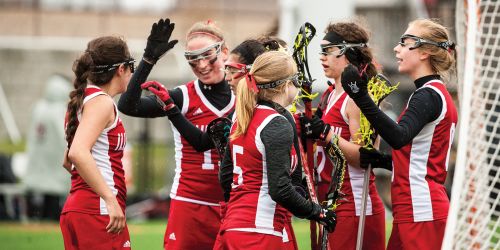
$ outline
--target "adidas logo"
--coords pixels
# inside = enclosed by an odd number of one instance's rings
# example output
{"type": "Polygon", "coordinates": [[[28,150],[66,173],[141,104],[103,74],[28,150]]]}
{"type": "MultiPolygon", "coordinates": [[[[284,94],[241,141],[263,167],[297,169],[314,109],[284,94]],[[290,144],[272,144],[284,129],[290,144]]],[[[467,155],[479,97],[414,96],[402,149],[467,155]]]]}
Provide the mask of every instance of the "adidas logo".
{"type": "Polygon", "coordinates": [[[131,246],[131,244],[129,240],[127,240],[123,245],[124,248],[130,248],[131,246]]]}
{"type": "Polygon", "coordinates": [[[172,232],[169,236],[169,239],[172,240],[176,240],[175,234],[173,233],[172,232]]]}
{"type": "Polygon", "coordinates": [[[204,113],[203,112],[201,109],[201,108],[198,108],[193,114],[193,116],[199,115],[204,113]]]}

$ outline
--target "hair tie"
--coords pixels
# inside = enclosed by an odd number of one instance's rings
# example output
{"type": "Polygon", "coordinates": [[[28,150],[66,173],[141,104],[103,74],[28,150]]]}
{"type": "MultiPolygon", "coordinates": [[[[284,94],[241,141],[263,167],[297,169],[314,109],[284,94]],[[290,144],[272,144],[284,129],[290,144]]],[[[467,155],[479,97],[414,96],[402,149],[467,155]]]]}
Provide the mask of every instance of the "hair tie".
{"type": "Polygon", "coordinates": [[[258,87],[257,89],[257,84],[254,77],[251,73],[249,73],[245,75],[245,77],[247,84],[248,88],[252,90],[256,93],[260,92],[259,91],[258,87]]]}

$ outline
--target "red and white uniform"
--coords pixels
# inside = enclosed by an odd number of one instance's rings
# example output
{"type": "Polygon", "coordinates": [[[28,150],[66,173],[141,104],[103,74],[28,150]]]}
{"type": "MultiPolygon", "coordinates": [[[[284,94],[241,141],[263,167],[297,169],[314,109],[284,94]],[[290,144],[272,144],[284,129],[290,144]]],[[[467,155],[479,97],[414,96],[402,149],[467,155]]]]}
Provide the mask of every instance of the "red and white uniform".
{"type": "MultiPolygon", "coordinates": [[[[171,190],[170,196],[172,199],[205,205],[219,206],[219,202],[223,200],[223,194],[219,183],[218,176],[219,166],[218,168],[219,157],[215,148],[204,152],[197,152],[180,134],[174,126],[172,126],[173,130],[175,145],[175,158],[176,162],[175,175],[171,190]]],[[[225,116],[234,109],[235,98],[232,94],[230,103],[220,111],[212,105],[203,94],[197,81],[192,81],[179,87],[183,94],[183,105],[181,109],[182,114],[192,123],[203,131],[205,131],[209,123],[214,119],[220,117],[225,116]]]]}
{"type": "MultiPolygon", "coordinates": [[[[123,152],[126,145],[126,135],[124,127],[121,120],[118,115],[118,111],[115,104],[115,119],[112,125],[104,129],[91,149],[91,153],[96,163],[97,167],[111,191],[115,194],[118,202],[125,213],[126,194],[125,175],[122,163],[123,152]]],[[[62,212],[63,214],[69,212],[76,212],[99,215],[107,215],[108,213],[104,200],[97,194],[92,189],[83,179],[75,168],[71,172],[71,188],[62,212]]],[[[83,104],[95,97],[99,95],[108,95],[97,86],[89,85],[85,91],[83,104]]],[[[78,112],[78,120],[81,120],[81,111],[78,112]]]]}
{"type": "MultiPolygon", "coordinates": [[[[362,195],[365,169],[354,167],[347,165],[343,184],[340,191],[345,195],[336,211],[338,216],[360,216],[361,212],[362,195]]],[[[346,109],[349,97],[344,91],[341,95],[335,96],[335,90],[330,93],[328,100],[328,104],[323,116],[322,120],[326,123],[331,125],[331,129],[338,135],[348,141],[351,141],[351,136],[349,128],[349,122],[346,113],[346,109]]],[[[317,151],[318,173],[319,177],[318,184],[318,197],[321,201],[324,200],[330,183],[333,166],[331,162],[325,154],[325,150],[322,146],[318,146],[317,151]]],[[[372,171],[370,178],[369,189],[369,195],[367,198],[366,215],[372,215],[381,213],[385,211],[383,204],[377,192],[374,181],[375,177],[372,171]]]]}
{"type": "MultiPolygon", "coordinates": [[[[250,232],[269,235],[279,236],[281,241],[283,229],[287,215],[287,210],[283,207],[272,200],[269,191],[266,161],[266,150],[260,136],[262,131],[269,123],[273,118],[282,116],[272,108],[258,104],[254,110],[254,114],[248,128],[247,132],[229,143],[232,155],[234,179],[231,192],[231,197],[228,203],[226,215],[221,228],[221,232],[228,231],[250,232]]],[[[295,168],[297,163],[297,156],[292,144],[291,146],[291,169],[295,168]]],[[[233,123],[232,133],[236,127],[233,123]]]]}
{"type": "MultiPolygon", "coordinates": [[[[433,221],[447,218],[449,202],[444,185],[447,173],[449,156],[454,133],[458,117],[454,103],[444,84],[438,80],[431,80],[420,88],[430,88],[436,91],[440,95],[443,104],[441,113],[436,120],[425,125],[418,135],[409,143],[400,149],[392,151],[393,163],[393,177],[391,189],[394,223],[433,221]]],[[[404,109],[400,117],[407,111],[404,109]]]]}

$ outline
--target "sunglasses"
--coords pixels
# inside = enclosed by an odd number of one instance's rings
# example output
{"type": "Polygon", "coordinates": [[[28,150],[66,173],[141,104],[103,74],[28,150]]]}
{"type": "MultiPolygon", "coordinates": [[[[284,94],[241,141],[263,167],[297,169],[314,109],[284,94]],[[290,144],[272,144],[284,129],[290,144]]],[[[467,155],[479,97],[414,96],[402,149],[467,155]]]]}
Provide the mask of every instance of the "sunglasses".
{"type": "Polygon", "coordinates": [[[223,41],[221,41],[204,48],[198,50],[190,51],[185,51],[184,55],[186,59],[191,66],[195,66],[202,60],[209,60],[209,63],[212,64],[217,60],[217,58],[221,51],[222,47],[223,41]]]}
{"type": "Polygon", "coordinates": [[[117,69],[120,65],[129,66],[132,74],[135,70],[135,62],[136,62],[134,58],[131,58],[127,60],[126,61],[113,64],[103,65],[98,65],[94,66],[94,71],[92,71],[92,73],[97,74],[108,72],[117,69]]]}

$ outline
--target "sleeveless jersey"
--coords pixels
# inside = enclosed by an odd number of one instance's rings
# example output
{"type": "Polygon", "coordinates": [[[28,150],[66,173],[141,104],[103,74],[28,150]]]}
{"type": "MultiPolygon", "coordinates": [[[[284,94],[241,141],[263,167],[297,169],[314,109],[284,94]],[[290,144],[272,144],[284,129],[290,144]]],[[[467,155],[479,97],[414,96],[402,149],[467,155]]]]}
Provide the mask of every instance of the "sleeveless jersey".
{"type": "MultiPolygon", "coordinates": [[[[113,124],[103,130],[95,143],[92,147],[91,152],[99,171],[103,177],[107,185],[115,195],[123,211],[125,211],[126,195],[125,175],[122,163],[123,152],[126,145],[126,135],[124,127],[121,120],[118,115],[118,111],[116,105],[114,104],[115,119],[113,124]]],[[[80,212],[90,214],[104,215],[108,214],[105,202],[84,180],[78,173],[77,169],[73,168],[71,172],[71,188],[62,212],[80,212]]],[[[99,95],[108,95],[97,86],[89,85],[85,91],[85,95],[82,107],[86,102],[99,95]]],[[[78,119],[80,122],[82,109],[78,113],[78,119]]],[[[66,116],[65,124],[68,121],[66,116]]]]}
{"type": "MultiPolygon", "coordinates": [[[[219,162],[220,160],[216,149],[211,149],[204,152],[197,152],[180,134],[176,128],[172,125],[175,145],[175,160],[176,162],[175,175],[172,186],[170,196],[173,199],[205,205],[219,206],[218,202],[223,201],[223,193],[218,180],[219,162]]],[[[202,131],[206,131],[207,126],[213,119],[228,115],[234,108],[235,98],[233,94],[229,104],[220,111],[210,103],[201,91],[198,80],[179,86],[183,95],[183,104],[181,110],[182,114],[192,123],[202,131]]]]}
{"type": "MultiPolygon", "coordinates": [[[[255,108],[253,117],[245,134],[235,139],[230,141],[229,146],[231,150],[233,165],[233,181],[232,185],[231,196],[227,206],[227,211],[220,231],[228,230],[252,232],[282,236],[283,228],[286,221],[287,214],[287,210],[272,199],[269,193],[266,159],[266,150],[273,150],[265,148],[261,138],[261,132],[274,118],[279,117],[287,119],[271,108],[263,105],[259,105],[255,108]]],[[[297,156],[293,144],[290,145],[291,159],[290,173],[294,170],[297,165],[297,156]]],[[[232,128],[232,134],[234,132],[236,121],[232,128]]]]}
{"type": "MultiPolygon", "coordinates": [[[[425,125],[418,135],[409,143],[400,149],[392,151],[393,163],[393,177],[391,189],[394,223],[430,221],[443,219],[447,218],[449,206],[449,201],[444,184],[446,178],[450,151],[454,133],[458,118],[457,112],[451,96],[442,82],[438,80],[431,80],[415,91],[424,88],[430,88],[437,92],[441,98],[443,104],[441,112],[437,119],[425,125]]],[[[406,108],[402,113],[399,118],[400,119],[406,111],[406,108]]]]}
{"type": "MultiPolygon", "coordinates": [[[[336,211],[338,216],[360,216],[361,212],[362,195],[365,170],[358,167],[354,167],[347,164],[344,180],[341,191],[344,195],[344,199],[340,201],[340,204],[336,211]]],[[[335,97],[335,89],[329,96],[327,107],[322,118],[324,122],[331,125],[331,129],[333,129],[334,133],[348,141],[351,141],[351,136],[349,128],[349,122],[346,113],[346,109],[349,98],[345,92],[335,97]]],[[[326,155],[323,145],[318,146],[317,151],[318,173],[319,177],[318,184],[318,191],[320,200],[324,200],[331,180],[331,176],[333,169],[332,163],[326,155]]],[[[380,213],[384,211],[383,204],[377,192],[374,181],[375,177],[372,171],[370,178],[369,189],[369,195],[367,198],[366,215],[371,215],[380,213]]]]}

